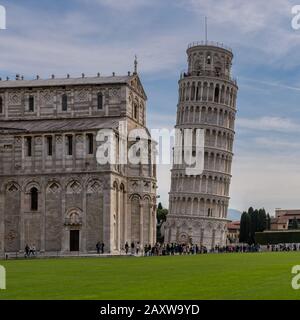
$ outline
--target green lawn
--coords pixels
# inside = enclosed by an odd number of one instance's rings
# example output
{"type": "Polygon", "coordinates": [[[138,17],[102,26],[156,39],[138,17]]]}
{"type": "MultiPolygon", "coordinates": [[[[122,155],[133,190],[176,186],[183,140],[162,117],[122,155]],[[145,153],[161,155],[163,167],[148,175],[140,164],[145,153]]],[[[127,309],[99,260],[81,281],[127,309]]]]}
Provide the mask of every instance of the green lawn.
{"type": "Polygon", "coordinates": [[[283,253],[224,254],[213,254],[193,256],[177,256],[136,258],[132,257],[104,258],[76,258],[17,260],[0,261],[7,271],[7,290],[0,290],[0,299],[300,299],[300,290],[293,290],[291,286],[291,267],[300,263],[300,253],[296,252],[283,253]]]}

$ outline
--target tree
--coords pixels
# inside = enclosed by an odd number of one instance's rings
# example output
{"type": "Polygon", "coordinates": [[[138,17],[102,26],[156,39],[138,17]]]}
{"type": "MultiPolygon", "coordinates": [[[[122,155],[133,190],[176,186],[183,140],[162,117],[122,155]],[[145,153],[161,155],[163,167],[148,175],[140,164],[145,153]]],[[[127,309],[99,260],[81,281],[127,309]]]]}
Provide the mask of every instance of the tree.
{"type": "Polygon", "coordinates": [[[293,230],[298,229],[298,222],[296,217],[294,217],[292,223],[292,229],[295,229],[293,230]]]}
{"type": "Polygon", "coordinates": [[[251,216],[251,215],[254,211],[253,207],[249,207],[248,212],[249,215],[251,216]]]}
{"type": "Polygon", "coordinates": [[[266,230],[271,230],[271,219],[269,214],[268,212],[266,219],[266,230]]]}
{"type": "Polygon", "coordinates": [[[166,221],[166,217],[168,213],[168,209],[164,208],[163,207],[161,203],[159,203],[157,209],[157,218],[158,222],[162,222],[166,221]]]}
{"type": "Polygon", "coordinates": [[[266,213],[264,208],[256,209],[253,208],[253,207],[249,207],[248,212],[243,212],[240,223],[240,242],[242,242],[250,244],[254,244],[256,243],[255,238],[255,233],[258,232],[262,232],[266,230],[270,230],[271,226],[271,220],[270,215],[266,213]]]}
{"type": "Polygon", "coordinates": [[[250,244],[256,243],[255,242],[255,232],[257,231],[258,227],[258,212],[257,208],[255,211],[251,206],[248,211],[248,213],[250,216],[250,238],[249,240],[250,244]]]}
{"type": "Polygon", "coordinates": [[[267,227],[267,216],[264,208],[260,209],[259,208],[258,213],[257,230],[255,231],[261,232],[265,231],[267,227]]]}
{"type": "Polygon", "coordinates": [[[161,203],[159,203],[157,207],[157,241],[159,242],[163,242],[164,240],[164,236],[161,231],[161,228],[164,223],[166,220],[168,212],[168,209],[164,208],[163,207],[161,203]]]}
{"type": "Polygon", "coordinates": [[[243,214],[241,216],[240,225],[240,229],[239,242],[244,243],[249,243],[250,241],[250,237],[251,219],[249,213],[245,212],[243,212],[243,214]]]}
{"type": "Polygon", "coordinates": [[[158,211],[160,212],[157,213],[157,217],[158,221],[160,221],[165,222],[167,217],[168,211],[168,209],[164,208],[158,211]]]}

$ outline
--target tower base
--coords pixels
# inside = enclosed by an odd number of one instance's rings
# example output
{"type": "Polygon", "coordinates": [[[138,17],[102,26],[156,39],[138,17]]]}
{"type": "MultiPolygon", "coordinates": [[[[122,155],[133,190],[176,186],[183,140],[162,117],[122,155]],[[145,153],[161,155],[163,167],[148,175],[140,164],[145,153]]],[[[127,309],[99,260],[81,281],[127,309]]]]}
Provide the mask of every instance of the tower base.
{"type": "Polygon", "coordinates": [[[194,216],[195,217],[188,216],[190,217],[176,216],[173,215],[168,217],[165,227],[165,235],[164,239],[165,243],[192,244],[196,244],[200,246],[204,246],[208,249],[212,249],[216,246],[226,246],[226,231],[227,233],[226,225],[228,221],[226,219],[222,219],[194,216]]]}

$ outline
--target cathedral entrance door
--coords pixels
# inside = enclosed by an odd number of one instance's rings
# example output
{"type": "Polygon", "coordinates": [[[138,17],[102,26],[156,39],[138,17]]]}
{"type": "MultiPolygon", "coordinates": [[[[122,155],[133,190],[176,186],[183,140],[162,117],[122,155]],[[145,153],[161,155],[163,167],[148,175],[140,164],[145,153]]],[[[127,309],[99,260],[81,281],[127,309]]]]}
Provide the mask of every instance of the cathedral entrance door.
{"type": "Polygon", "coordinates": [[[70,251],[79,251],[79,230],[70,230],[70,251]]]}

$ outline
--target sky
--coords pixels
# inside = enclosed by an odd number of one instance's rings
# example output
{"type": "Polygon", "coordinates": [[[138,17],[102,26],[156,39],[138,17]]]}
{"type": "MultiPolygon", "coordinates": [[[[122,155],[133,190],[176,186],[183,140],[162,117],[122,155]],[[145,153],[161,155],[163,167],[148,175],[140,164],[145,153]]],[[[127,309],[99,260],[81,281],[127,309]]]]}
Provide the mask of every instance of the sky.
{"type": "MultiPolygon", "coordinates": [[[[300,208],[300,31],[292,28],[292,8],[298,1],[278,0],[267,1],[261,0],[110,0],[53,0],[49,1],[29,0],[0,0],[0,4],[7,8],[7,30],[0,30],[0,76],[4,77],[22,73],[26,79],[35,78],[37,74],[46,79],[53,73],[58,77],[65,77],[68,73],[75,78],[83,73],[92,77],[99,72],[104,75],[121,75],[133,70],[134,54],[138,56],[138,71],[148,97],[147,108],[147,119],[149,128],[172,128],[175,123],[179,73],[187,68],[186,50],[189,42],[204,40],[204,16],[208,16],[208,39],[222,42],[231,47],[234,53],[233,74],[237,79],[239,88],[237,105],[236,134],[230,194],[230,208],[242,211],[250,206],[263,207],[273,215],[275,208],[300,208]]],[[[158,180],[160,200],[167,208],[170,179],[169,165],[161,165],[158,169],[158,180]]]]}

